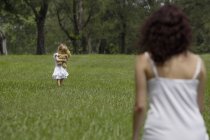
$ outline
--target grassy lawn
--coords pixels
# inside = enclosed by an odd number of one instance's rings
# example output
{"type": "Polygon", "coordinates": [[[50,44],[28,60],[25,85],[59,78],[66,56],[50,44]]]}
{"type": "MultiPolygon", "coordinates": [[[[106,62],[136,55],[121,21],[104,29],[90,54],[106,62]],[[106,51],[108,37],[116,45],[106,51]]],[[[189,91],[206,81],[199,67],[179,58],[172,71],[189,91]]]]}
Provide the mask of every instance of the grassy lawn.
{"type": "MultiPolygon", "coordinates": [[[[64,81],[64,85],[60,88],[57,87],[55,82],[51,77],[54,67],[54,63],[52,55],[39,56],[31,55],[10,55],[8,56],[0,56],[0,139],[3,140],[86,140],[126,140],[131,139],[132,127],[132,114],[134,94],[134,64],[135,56],[131,55],[83,55],[73,56],[69,65],[69,75],[68,79],[64,81]]],[[[204,116],[207,127],[210,131],[210,89],[210,79],[207,84],[206,99],[206,106],[204,116]]],[[[202,56],[206,63],[209,77],[210,63],[210,55],[204,55],[202,56]]]]}

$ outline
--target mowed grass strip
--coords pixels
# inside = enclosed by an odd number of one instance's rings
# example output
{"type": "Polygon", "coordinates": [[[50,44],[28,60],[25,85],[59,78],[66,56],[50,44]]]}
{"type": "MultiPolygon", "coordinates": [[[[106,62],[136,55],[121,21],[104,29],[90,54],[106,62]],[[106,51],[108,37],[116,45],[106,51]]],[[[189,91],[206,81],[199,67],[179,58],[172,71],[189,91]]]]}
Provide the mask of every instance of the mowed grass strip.
{"type": "MultiPolygon", "coordinates": [[[[9,55],[7,56],[0,56],[0,139],[3,140],[41,140],[99,140],[126,140],[131,139],[132,129],[132,115],[134,99],[134,71],[135,55],[73,55],[68,65],[69,77],[64,81],[64,85],[59,88],[51,77],[54,67],[54,63],[52,55],[45,55],[41,56],[31,55],[9,55]]],[[[204,116],[208,129],[210,129],[210,94],[209,80],[205,96],[205,109],[204,116]]],[[[207,72],[210,68],[209,55],[202,55],[207,65],[207,72]]],[[[208,71],[208,77],[210,76],[208,71]]]]}

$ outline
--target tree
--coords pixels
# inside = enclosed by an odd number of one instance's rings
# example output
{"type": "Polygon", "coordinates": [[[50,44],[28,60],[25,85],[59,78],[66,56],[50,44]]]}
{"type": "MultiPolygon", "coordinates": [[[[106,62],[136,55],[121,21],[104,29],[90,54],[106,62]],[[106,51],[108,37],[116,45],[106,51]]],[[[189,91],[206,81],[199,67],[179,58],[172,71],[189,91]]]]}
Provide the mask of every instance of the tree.
{"type": "Polygon", "coordinates": [[[74,50],[73,50],[76,54],[80,52],[80,49],[81,47],[82,53],[87,53],[87,45],[85,33],[84,31],[87,26],[89,23],[93,15],[93,7],[90,3],[90,1],[83,2],[85,1],[81,0],[72,0],[67,2],[66,0],[62,0],[64,1],[59,1],[55,2],[56,15],[57,15],[59,25],[61,29],[66,35],[72,43],[74,50]],[[90,7],[86,7],[86,9],[84,9],[84,5],[88,5],[88,3],[90,7]]]}
{"type": "Polygon", "coordinates": [[[188,14],[193,31],[193,41],[194,51],[201,52],[210,52],[210,10],[209,6],[210,2],[209,0],[111,0],[107,1],[101,0],[75,0],[35,0],[37,1],[29,0],[0,0],[0,20],[1,28],[0,30],[4,32],[6,37],[7,37],[8,49],[11,53],[30,53],[43,54],[54,51],[59,42],[64,42],[68,45],[71,44],[70,47],[74,53],[100,53],[104,54],[123,53],[132,53],[136,51],[133,47],[138,39],[138,34],[139,28],[150,14],[155,10],[161,6],[168,3],[173,3],[179,5],[188,14]],[[53,5],[49,3],[53,1],[53,5]],[[33,36],[37,35],[37,39],[33,36]]]}
{"type": "Polygon", "coordinates": [[[133,50],[132,46],[135,39],[136,39],[136,35],[141,22],[144,18],[146,16],[146,12],[144,11],[148,10],[145,8],[146,3],[148,6],[148,3],[143,1],[135,0],[115,0],[110,3],[110,10],[112,11],[113,15],[113,19],[117,20],[116,21],[116,25],[115,31],[118,35],[117,36],[118,43],[117,43],[119,47],[119,53],[131,53],[133,50]]]}
{"type": "Polygon", "coordinates": [[[3,32],[1,30],[0,33],[0,54],[3,54],[7,55],[7,51],[6,42],[6,38],[3,32]]]}
{"type": "Polygon", "coordinates": [[[4,1],[0,1],[0,19],[1,29],[4,33],[7,39],[8,48],[8,52],[10,52],[10,54],[15,53],[34,53],[35,49],[34,46],[34,34],[35,30],[34,26],[34,22],[32,18],[32,14],[30,10],[26,4],[21,0],[2,0],[4,1]]]}
{"type": "MultiPolygon", "coordinates": [[[[46,16],[48,9],[49,0],[40,0],[36,1],[28,0],[15,0],[17,1],[11,0],[3,0],[2,2],[4,5],[4,10],[9,13],[10,13],[11,17],[13,16],[12,20],[14,21],[19,21],[17,22],[18,23],[14,22],[14,25],[12,28],[20,28],[20,29],[24,27],[25,23],[27,24],[29,18],[30,21],[30,18],[31,14],[33,13],[35,17],[35,21],[37,29],[37,41],[36,54],[44,54],[46,53],[44,43],[45,38],[44,37],[44,27],[46,16]],[[29,10],[31,9],[32,13],[29,10]],[[19,26],[15,26],[15,25],[18,25],[19,26]]],[[[11,22],[11,19],[10,20],[11,22]]]]}
{"type": "Polygon", "coordinates": [[[32,10],[34,14],[35,18],[35,20],[37,28],[37,47],[36,54],[45,54],[46,52],[44,44],[45,40],[44,29],[46,17],[48,9],[49,1],[50,0],[40,0],[36,1],[28,0],[24,0],[24,1],[32,10]],[[40,8],[39,9],[39,10],[36,9],[40,8]]]}
{"type": "Polygon", "coordinates": [[[176,0],[175,3],[182,7],[185,12],[187,15],[189,17],[192,28],[193,34],[193,51],[195,51],[201,53],[205,53],[210,52],[210,30],[210,20],[209,15],[210,11],[209,7],[210,1],[208,0],[199,0],[194,1],[190,0],[176,0]]]}

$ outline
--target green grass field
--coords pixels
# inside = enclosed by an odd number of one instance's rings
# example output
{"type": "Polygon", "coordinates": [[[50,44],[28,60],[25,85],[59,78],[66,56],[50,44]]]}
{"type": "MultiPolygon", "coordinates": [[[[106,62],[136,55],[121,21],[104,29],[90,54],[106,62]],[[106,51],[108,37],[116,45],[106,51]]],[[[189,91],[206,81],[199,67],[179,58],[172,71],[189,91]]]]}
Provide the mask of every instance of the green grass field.
{"type": "MultiPolygon", "coordinates": [[[[52,55],[39,56],[33,55],[11,55],[7,56],[0,56],[0,139],[3,140],[127,140],[131,139],[132,129],[132,113],[134,98],[134,66],[135,56],[131,55],[83,55],[73,56],[69,65],[69,71],[70,75],[61,88],[57,87],[55,82],[51,77],[54,67],[54,63],[52,55]]],[[[210,85],[210,79],[207,85],[204,117],[209,133],[210,127],[210,85]]],[[[207,66],[208,73],[210,69],[210,55],[202,55],[207,66]]]]}

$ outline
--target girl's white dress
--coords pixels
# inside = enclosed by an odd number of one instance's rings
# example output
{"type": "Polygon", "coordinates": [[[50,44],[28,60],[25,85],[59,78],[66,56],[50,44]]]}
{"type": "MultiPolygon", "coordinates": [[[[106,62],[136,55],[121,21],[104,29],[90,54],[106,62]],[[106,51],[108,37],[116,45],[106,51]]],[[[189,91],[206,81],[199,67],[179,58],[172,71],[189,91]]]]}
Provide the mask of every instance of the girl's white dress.
{"type": "Polygon", "coordinates": [[[143,140],[209,140],[207,132],[202,115],[201,115],[197,101],[197,92],[199,81],[197,78],[199,74],[201,67],[201,60],[199,59],[197,63],[196,69],[194,75],[192,79],[172,79],[160,77],[158,76],[158,72],[154,62],[146,52],[146,54],[150,60],[155,77],[148,81],[149,108],[146,120],[144,127],[143,140]]]}
{"type": "Polygon", "coordinates": [[[55,79],[66,79],[68,76],[69,75],[66,69],[61,66],[63,65],[59,65],[56,60],[58,59],[58,53],[55,53],[53,56],[53,57],[55,61],[55,66],[54,71],[52,75],[52,78],[55,79]]]}

